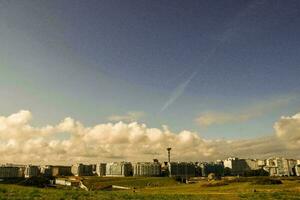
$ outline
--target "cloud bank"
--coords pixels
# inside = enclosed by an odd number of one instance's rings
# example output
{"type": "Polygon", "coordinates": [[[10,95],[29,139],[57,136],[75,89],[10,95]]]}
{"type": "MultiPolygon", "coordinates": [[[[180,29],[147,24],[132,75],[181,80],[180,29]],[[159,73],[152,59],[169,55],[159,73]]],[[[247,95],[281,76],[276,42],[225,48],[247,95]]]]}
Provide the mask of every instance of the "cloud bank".
{"type": "Polygon", "coordinates": [[[121,122],[113,123],[98,124],[92,127],[86,127],[82,123],[71,118],[66,118],[56,125],[47,125],[43,127],[35,127],[29,124],[32,118],[32,114],[28,111],[23,110],[7,117],[3,116],[0,117],[0,146],[1,162],[20,163],[33,163],[41,164],[45,163],[54,164],[71,164],[75,162],[87,162],[92,163],[119,160],[142,161],[148,161],[154,158],[158,158],[162,161],[166,161],[166,147],[172,146],[172,160],[193,161],[222,159],[228,156],[253,157],[266,157],[274,155],[299,158],[300,142],[300,113],[290,117],[283,117],[277,122],[274,125],[275,134],[268,137],[244,140],[207,140],[199,136],[198,133],[185,130],[178,133],[174,133],[166,126],[160,128],[150,128],[145,125],[136,122],[128,123],[121,122]]]}
{"type": "Polygon", "coordinates": [[[114,122],[122,121],[127,122],[131,122],[136,121],[143,117],[145,114],[143,112],[131,111],[124,115],[112,115],[108,117],[108,120],[114,122]]]}
{"type": "Polygon", "coordinates": [[[284,106],[288,104],[292,99],[293,97],[288,96],[290,97],[280,98],[282,99],[273,100],[265,102],[261,102],[260,104],[246,108],[240,112],[235,113],[219,112],[206,112],[199,115],[195,120],[198,125],[203,126],[207,126],[223,124],[230,123],[235,123],[247,121],[261,116],[274,110],[284,106]]]}

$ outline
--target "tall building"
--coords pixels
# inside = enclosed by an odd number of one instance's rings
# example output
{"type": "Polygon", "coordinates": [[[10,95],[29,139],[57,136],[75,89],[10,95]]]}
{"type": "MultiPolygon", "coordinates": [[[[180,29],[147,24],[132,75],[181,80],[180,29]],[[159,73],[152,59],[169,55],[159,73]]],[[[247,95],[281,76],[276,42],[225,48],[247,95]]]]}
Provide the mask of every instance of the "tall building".
{"type": "Polygon", "coordinates": [[[113,162],[111,163],[107,163],[106,166],[106,176],[121,176],[119,177],[126,176],[131,176],[133,175],[132,168],[132,164],[129,162],[113,162]]]}
{"type": "Polygon", "coordinates": [[[295,166],[295,170],[296,176],[300,176],[300,164],[298,164],[295,166]]]}
{"type": "Polygon", "coordinates": [[[24,176],[26,165],[16,164],[11,163],[7,163],[3,165],[0,165],[0,166],[11,167],[17,167],[19,170],[18,178],[19,177],[24,177],[24,176]]]}
{"type": "Polygon", "coordinates": [[[61,176],[69,176],[73,175],[71,171],[71,166],[61,166],[55,165],[57,166],[49,165],[45,165],[47,166],[42,166],[41,168],[41,172],[44,176],[49,177],[54,176],[52,177],[61,176]]]}
{"type": "Polygon", "coordinates": [[[270,176],[288,176],[290,175],[289,164],[288,160],[284,158],[281,158],[278,157],[274,158],[270,158],[266,160],[266,167],[265,165],[264,169],[269,172],[270,176]]]}
{"type": "Polygon", "coordinates": [[[161,164],[158,162],[138,162],[133,164],[133,175],[136,176],[160,176],[161,174],[161,164]]]}
{"type": "Polygon", "coordinates": [[[29,165],[28,164],[25,168],[25,173],[24,171],[25,178],[27,178],[36,177],[40,175],[40,170],[39,166],[29,165]]]}
{"type": "Polygon", "coordinates": [[[213,173],[217,176],[219,177],[224,176],[224,167],[223,163],[219,163],[209,162],[211,163],[203,162],[205,163],[200,163],[198,164],[200,168],[200,173],[201,171],[200,175],[206,177],[209,175],[207,174],[213,173]]]}
{"type": "Polygon", "coordinates": [[[169,176],[172,177],[184,178],[186,179],[190,177],[195,177],[196,171],[196,167],[194,163],[184,162],[169,162],[168,164],[168,168],[169,176]]]}
{"type": "Polygon", "coordinates": [[[297,160],[297,165],[295,167],[296,176],[300,176],[300,160],[297,160]]]}
{"type": "Polygon", "coordinates": [[[105,176],[106,174],[106,163],[101,163],[97,164],[96,168],[96,172],[98,176],[105,176]]]}
{"type": "Polygon", "coordinates": [[[250,169],[247,164],[245,160],[244,159],[240,159],[235,157],[229,157],[228,159],[224,160],[224,168],[229,168],[231,172],[232,175],[244,175],[245,171],[249,171],[250,169]]]}
{"type": "Polygon", "coordinates": [[[15,166],[7,166],[3,165],[5,166],[0,166],[0,178],[15,178],[22,177],[20,173],[20,168],[15,166]]]}
{"type": "Polygon", "coordinates": [[[83,164],[79,163],[81,164],[76,164],[72,166],[71,171],[73,175],[78,176],[92,176],[93,174],[93,165],[87,165],[83,164]]]}
{"type": "Polygon", "coordinates": [[[258,166],[261,170],[266,164],[266,160],[259,160],[258,158],[257,163],[258,166]]]}
{"type": "Polygon", "coordinates": [[[261,166],[263,166],[263,163],[261,163],[261,160],[251,159],[242,159],[244,160],[246,164],[248,169],[251,170],[258,170],[262,168],[261,166]],[[260,160],[260,164],[259,162],[260,160]]]}
{"type": "Polygon", "coordinates": [[[288,169],[290,177],[291,176],[296,176],[296,170],[297,160],[291,159],[287,159],[288,165],[288,169]]]}
{"type": "Polygon", "coordinates": [[[230,169],[231,173],[231,175],[245,175],[245,174],[254,170],[258,170],[263,168],[261,167],[265,164],[264,163],[262,160],[250,159],[241,159],[234,157],[229,157],[228,159],[224,160],[224,166],[225,170],[228,169],[230,169]]]}

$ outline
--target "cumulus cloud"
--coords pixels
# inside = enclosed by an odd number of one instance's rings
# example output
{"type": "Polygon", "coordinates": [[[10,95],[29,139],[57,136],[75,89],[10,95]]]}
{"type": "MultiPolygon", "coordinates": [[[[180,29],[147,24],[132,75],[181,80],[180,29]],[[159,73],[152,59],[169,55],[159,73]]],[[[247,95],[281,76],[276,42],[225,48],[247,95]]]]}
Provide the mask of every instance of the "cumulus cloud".
{"type": "Polygon", "coordinates": [[[297,156],[300,149],[294,145],[291,149],[286,145],[288,141],[299,143],[299,114],[292,117],[282,117],[275,125],[276,134],[264,138],[260,138],[244,140],[208,140],[200,137],[198,133],[185,130],[178,133],[174,133],[166,126],[159,128],[150,128],[143,124],[135,122],[129,123],[120,122],[116,123],[112,123],[98,124],[92,127],[86,127],[82,123],[71,118],[66,118],[56,125],[47,125],[43,127],[34,127],[29,123],[32,117],[30,111],[21,111],[6,117],[0,117],[0,146],[1,162],[26,163],[71,164],[75,162],[88,162],[92,163],[119,160],[142,161],[148,161],[154,158],[158,158],[162,161],[166,161],[166,147],[172,146],[172,160],[193,161],[222,159],[233,155],[243,157],[265,157],[274,155],[293,156],[297,156]],[[61,137],[67,133],[69,137],[61,137]]]}
{"type": "Polygon", "coordinates": [[[288,148],[293,149],[300,149],[300,113],[290,117],[282,116],[280,120],[275,123],[274,128],[278,137],[284,141],[285,141],[286,144],[288,148]]]}
{"type": "Polygon", "coordinates": [[[108,117],[108,120],[113,122],[117,122],[121,121],[126,122],[131,122],[136,121],[143,117],[145,113],[141,112],[131,111],[133,112],[128,112],[127,114],[123,115],[113,115],[108,117]]]}
{"type": "Polygon", "coordinates": [[[205,112],[201,114],[195,120],[198,125],[203,126],[210,126],[216,124],[236,123],[241,122],[247,121],[265,114],[281,107],[287,104],[292,98],[293,97],[289,97],[285,98],[264,102],[262,102],[254,106],[247,108],[240,112],[235,113],[221,112],[205,112]]]}

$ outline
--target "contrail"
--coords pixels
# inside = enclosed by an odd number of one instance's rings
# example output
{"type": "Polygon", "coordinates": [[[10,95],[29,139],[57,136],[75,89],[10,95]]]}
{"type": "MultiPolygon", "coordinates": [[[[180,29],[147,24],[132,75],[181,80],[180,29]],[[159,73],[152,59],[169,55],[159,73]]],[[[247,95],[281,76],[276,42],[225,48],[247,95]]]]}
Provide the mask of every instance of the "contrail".
{"type": "MultiPolygon", "coordinates": [[[[259,6],[263,4],[264,4],[265,1],[253,1],[243,10],[237,13],[235,17],[228,23],[228,28],[225,29],[222,33],[219,41],[210,51],[206,57],[204,57],[204,58],[200,64],[202,65],[206,63],[216,52],[220,46],[221,46],[232,37],[235,30],[234,28],[239,24],[240,24],[240,18],[244,17],[248,15],[259,6]]],[[[163,106],[160,111],[160,113],[164,111],[166,109],[178,99],[184,92],[186,88],[198,72],[198,70],[195,70],[188,78],[187,80],[183,82],[174,89],[166,103],[163,106]]]]}
{"type": "MultiPolygon", "coordinates": [[[[165,104],[163,106],[160,111],[160,113],[164,111],[166,109],[178,99],[184,92],[186,88],[196,75],[197,75],[198,71],[197,69],[193,72],[192,72],[190,76],[183,82],[177,86],[171,94],[169,98],[165,104]]],[[[203,59],[201,64],[205,64],[215,53],[219,45],[216,47],[212,48],[207,56],[203,59]]]]}
{"type": "Polygon", "coordinates": [[[172,93],[169,99],[164,105],[161,109],[160,112],[162,112],[166,109],[172,104],[173,104],[176,99],[180,96],[181,96],[183,92],[184,92],[186,87],[188,86],[191,81],[195,76],[197,73],[197,71],[194,72],[189,76],[187,80],[180,84],[172,93]]]}

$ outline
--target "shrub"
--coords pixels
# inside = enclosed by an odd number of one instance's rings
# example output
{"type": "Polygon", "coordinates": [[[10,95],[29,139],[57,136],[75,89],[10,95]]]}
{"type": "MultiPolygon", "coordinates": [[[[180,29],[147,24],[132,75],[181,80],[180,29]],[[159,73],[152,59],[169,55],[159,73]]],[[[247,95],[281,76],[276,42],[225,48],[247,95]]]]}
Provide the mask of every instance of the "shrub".
{"type": "Polygon", "coordinates": [[[26,179],[18,183],[20,184],[18,185],[31,186],[44,187],[50,183],[49,179],[42,177],[33,177],[26,179]]]}
{"type": "Polygon", "coordinates": [[[257,179],[253,181],[253,184],[264,185],[271,185],[278,184],[282,184],[282,181],[278,179],[266,178],[259,178],[261,179],[257,179]]]}
{"type": "Polygon", "coordinates": [[[7,191],[8,190],[4,188],[0,188],[0,193],[6,193],[7,191]]]}

